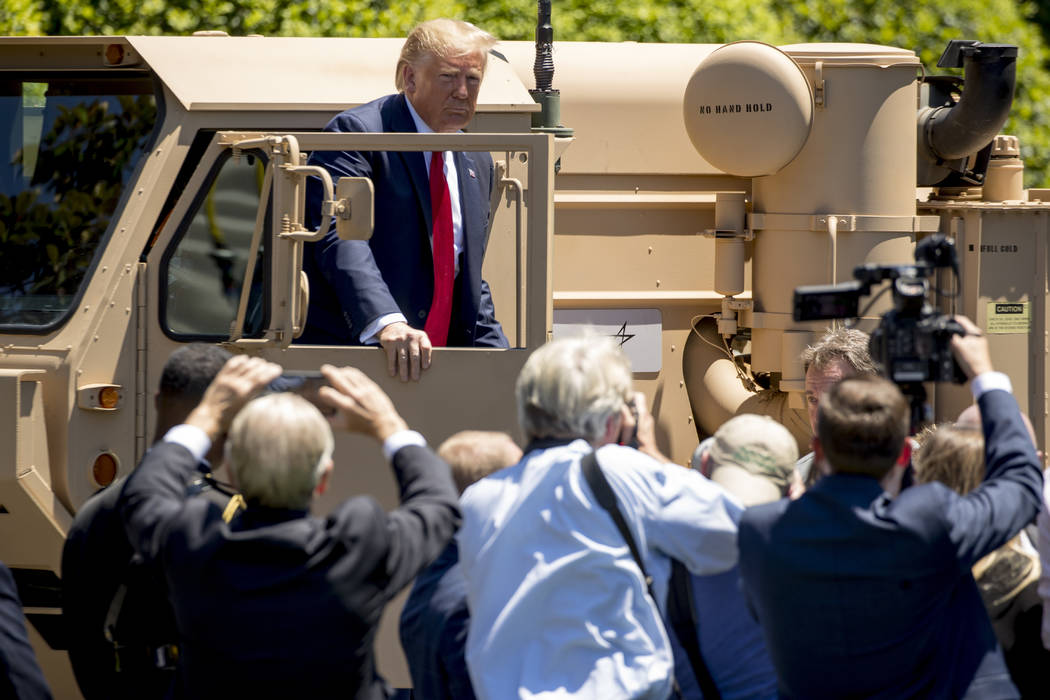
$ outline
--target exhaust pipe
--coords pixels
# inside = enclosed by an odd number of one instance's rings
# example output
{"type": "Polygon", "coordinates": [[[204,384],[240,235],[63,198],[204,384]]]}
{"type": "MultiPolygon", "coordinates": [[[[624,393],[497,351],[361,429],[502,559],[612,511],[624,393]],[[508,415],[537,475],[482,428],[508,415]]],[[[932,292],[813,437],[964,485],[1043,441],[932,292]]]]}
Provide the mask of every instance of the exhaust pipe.
{"type": "MultiPolygon", "coordinates": [[[[965,167],[956,167],[950,162],[965,159],[989,145],[1007,120],[1012,103],[1016,77],[1017,46],[1005,44],[986,44],[970,40],[951,40],[937,64],[941,68],[964,68],[964,89],[957,103],[923,108],[918,116],[920,161],[927,160],[960,173],[965,167]]],[[[937,182],[922,182],[921,175],[919,185],[933,185],[937,182]]]]}
{"type": "Polygon", "coordinates": [[[745,385],[741,378],[741,371],[725,349],[725,341],[719,333],[716,320],[705,317],[695,324],[685,345],[683,356],[683,376],[699,439],[713,434],[723,422],[736,415],[747,413],[769,416],[786,427],[795,439],[802,455],[810,451],[811,435],[806,411],[790,408],[788,393],[772,390],[762,390],[745,385]]]}

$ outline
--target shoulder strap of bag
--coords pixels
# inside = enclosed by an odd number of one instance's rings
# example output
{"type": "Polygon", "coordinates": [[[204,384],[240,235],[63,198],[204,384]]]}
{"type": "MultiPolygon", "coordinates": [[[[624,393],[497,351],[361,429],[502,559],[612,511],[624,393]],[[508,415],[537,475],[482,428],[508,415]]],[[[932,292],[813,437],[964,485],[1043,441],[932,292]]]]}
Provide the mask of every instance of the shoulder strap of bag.
{"type": "Polygon", "coordinates": [[[603,472],[599,467],[595,453],[592,451],[583,457],[581,464],[582,471],[598,503],[609,513],[618,529],[625,540],[634,559],[642,574],[650,595],[654,601],[658,601],[652,590],[652,579],[645,567],[633,536],[620,510],[617,499],[603,472]]]}
{"type": "MultiPolygon", "coordinates": [[[[690,665],[699,684],[705,700],[722,700],[700,650],[697,632],[697,621],[693,601],[691,579],[688,570],[677,560],[672,559],[672,575],[668,605],[668,615],[676,635],[689,657],[690,665]]],[[[621,512],[616,496],[599,466],[595,452],[592,451],[583,457],[581,464],[582,471],[598,503],[609,513],[628,546],[631,553],[645,580],[649,594],[654,602],[659,602],[652,588],[652,578],[647,572],[633,536],[621,512]]],[[[674,686],[676,698],[682,696],[676,680],[674,686]]]]}
{"type": "MultiPolygon", "coordinates": [[[[634,562],[642,573],[649,596],[659,610],[660,602],[653,590],[653,580],[642,561],[642,556],[620,509],[620,503],[616,499],[616,495],[598,464],[598,458],[592,451],[585,454],[580,464],[584,476],[599,505],[608,512],[631,552],[634,562]]],[[[682,690],[678,685],[678,679],[671,673],[671,696],[677,700],[683,700],[682,690]]]]}

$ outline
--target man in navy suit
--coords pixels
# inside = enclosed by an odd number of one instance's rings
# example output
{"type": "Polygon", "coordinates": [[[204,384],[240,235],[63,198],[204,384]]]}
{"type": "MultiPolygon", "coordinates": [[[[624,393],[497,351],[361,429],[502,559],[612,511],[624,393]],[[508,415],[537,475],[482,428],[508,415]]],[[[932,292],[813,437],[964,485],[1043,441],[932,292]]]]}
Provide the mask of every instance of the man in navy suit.
{"type": "Polygon", "coordinates": [[[981,486],[963,497],[937,483],[911,487],[892,500],[878,482],[895,464],[905,448],[909,419],[908,405],[893,383],[870,377],[847,378],[826,392],[820,401],[814,450],[831,472],[795,502],[786,500],[745,510],[739,529],[740,564],[745,593],[763,629],[779,680],[781,698],[1018,698],[972,575],[972,564],[1007,541],[1035,516],[1040,500],[1043,474],[1006,375],[993,371],[986,340],[972,321],[959,317],[968,335],[952,337],[952,350],[971,381],[971,389],[979,405],[985,439],[987,474],[981,486]]]}
{"type": "MultiPolygon", "coordinates": [[[[334,177],[362,176],[371,178],[375,191],[375,225],[371,241],[340,241],[332,228],[324,239],[308,246],[303,261],[312,286],[307,326],[299,342],[331,344],[380,344],[387,352],[389,374],[417,380],[430,363],[432,346],[507,347],[507,340],[496,318],[489,287],[480,276],[488,233],[489,200],[494,167],[488,153],[450,152],[342,152],[316,152],[310,162],[326,167],[334,177]],[[454,245],[445,246],[441,222],[450,227],[454,245]],[[452,300],[443,307],[436,289],[448,289],[452,300]],[[447,279],[441,277],[446,260],[449,264],[447,279]],[[435,333],[434,325],[448,329],[435,333]]],[[[417,26],[407,38],[396,68],[396,93],[338,114],[324,129],[331,132],[456,132],[472,120],[493,36],[468,23],[440,18],[417,26]]],[[[319,208],[319,187],[310,188],[311,212],[319,208]]]]}
{"type": "MultiPolygon", "coordinates": [[[[435,561],[419,573],[403,609],[400,620],[400,638],[412,680],[414,697],[429,700],[474,700],[475,696],[466,663],[465,649],[470,617],[467,601],[467,587],[459,563],[458,547],[453,539],[435,561]]],[[[439,447],[438,455],[448,463],[460,495],[470,485],[494,472],[517,463],[522,458],[522,451],[506,433],[468,430],[454,434],[439,447]]]]}

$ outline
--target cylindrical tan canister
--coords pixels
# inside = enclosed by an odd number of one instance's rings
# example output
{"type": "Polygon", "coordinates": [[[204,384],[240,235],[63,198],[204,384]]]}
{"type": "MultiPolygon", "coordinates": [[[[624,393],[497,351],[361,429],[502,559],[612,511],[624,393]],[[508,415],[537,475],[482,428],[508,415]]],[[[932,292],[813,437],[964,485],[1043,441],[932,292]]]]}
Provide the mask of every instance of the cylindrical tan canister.
{"type": "Polygon", "coordinates": [[[1008,135],[999,135],[994,139],[981,198],[985,201],[1022,201],[1026,199],[1023,183],[1024,165],[1020,157],[1019,141],[1017,137],[1008,135]]]}

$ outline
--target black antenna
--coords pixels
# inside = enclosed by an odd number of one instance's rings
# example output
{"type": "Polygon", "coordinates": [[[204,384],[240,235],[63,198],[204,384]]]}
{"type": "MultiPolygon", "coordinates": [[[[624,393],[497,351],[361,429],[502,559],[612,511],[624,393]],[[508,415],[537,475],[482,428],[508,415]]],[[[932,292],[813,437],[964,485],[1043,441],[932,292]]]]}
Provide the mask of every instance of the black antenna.
{"type": "Polygon", "coordinates": [[[536,40],[534,71],[536,90],[543,92],[551,92],[552,88],[554,72],[553,51],[553,28],[551,24],[551,0],[538,0],[538,15],[535,35],[536,40]]]}
{"type": "MultiPolygon", "coordinates": [[[[553,88],[554,67],[553,52],[553,41],[554,31],[551,22],[551,0],[538,0],[534,71],[536,87],[529,93],[542,109],[532,115],[532,127],[535,132],[552,133],[557,137],[572,137],[573,129],[560,125],[560,91],[553,88]]],[[[560,159],[555,166],[556,172],[560,167],[560,159]]]]}

